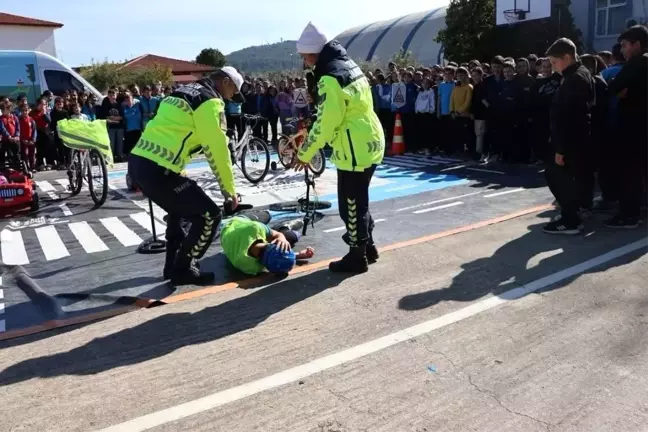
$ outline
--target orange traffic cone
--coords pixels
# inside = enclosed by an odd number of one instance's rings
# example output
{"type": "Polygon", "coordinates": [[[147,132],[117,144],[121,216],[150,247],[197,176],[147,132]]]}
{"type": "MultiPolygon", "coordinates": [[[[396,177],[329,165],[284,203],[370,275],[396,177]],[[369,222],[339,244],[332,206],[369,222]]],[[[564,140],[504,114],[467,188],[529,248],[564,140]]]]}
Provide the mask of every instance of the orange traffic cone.
{"type": "Polygon", "coordinates": [[[391,150],[391,155],[401,155],[405,153],[405,144],[403,134],[403,129],[401,117],[400,113],[396,113],[395,122],[394,133],[391,150]]]}

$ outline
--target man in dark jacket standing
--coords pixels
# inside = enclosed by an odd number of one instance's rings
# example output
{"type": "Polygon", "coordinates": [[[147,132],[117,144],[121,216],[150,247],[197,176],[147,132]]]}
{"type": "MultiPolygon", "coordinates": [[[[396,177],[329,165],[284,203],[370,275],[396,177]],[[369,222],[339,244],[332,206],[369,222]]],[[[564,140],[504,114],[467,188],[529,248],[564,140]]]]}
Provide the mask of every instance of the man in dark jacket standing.
{"type": "Polygon", "coordinates": [[[555,158],[546,169],[547,182],[561,209],[561,217],[544,227],[544,232],[554,234],[577,235],[582,229],[579,213],[580,206],[591,206],[591,191],[587,187],[587,154],[592,151],[588,147],[590,142],[591,108],[595,101],[595,93],[594,82],[590,73],[578,59],[575,43],[566,38],[561,38],[552,44],[546,54],[550,59],[553,69],[562,75],[562,82],[553,99],[550,116],[551,132],[551,143],[555,158]]]}
{"type": "Polygon", "coordinates": [[[646,124],[648,117],[648,27],[637,25],[628,29],[620,35],[619,40],[623,54],[627,62],[616,76],[609,84],[609,92],[618,98],[617,115],[616,122],[621,139],[613,151],[618,152],[618,159],[620,165],[617,171],[622,175],[622,181],[620,197],[620,211],[618,215],[604,223],[609,228],[636,228],[639,223],[641,200],[646,197],[645,189],[648,160],[648,128],[646,124]]]}

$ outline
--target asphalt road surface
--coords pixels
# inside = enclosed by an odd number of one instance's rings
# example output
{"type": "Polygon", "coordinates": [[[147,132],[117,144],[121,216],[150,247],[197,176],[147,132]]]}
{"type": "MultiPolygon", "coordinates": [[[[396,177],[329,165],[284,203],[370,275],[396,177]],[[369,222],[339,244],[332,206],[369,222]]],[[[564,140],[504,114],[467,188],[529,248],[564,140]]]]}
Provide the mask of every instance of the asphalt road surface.
{"type": "MultiPolygon", "coordinates": [[[[107,203],[95,210],[87,190],[72,198],[66,190],[68,181],[62,171],[41,173],[36,177],[43,206],[36,215],[17,215],[0,221],[1,286],[4,291],[4,312],[0,317],[0,340],[121,311],[142,299],[161,300],[191,291],[197,287],[173,287],[161,280],[162,255],[137,254],[137,246],[150,237],[153,224],[159,237],[164,238],[164,211],[154,205],[152,224],[147,200],[141,194],[127,191],[123,166],[109,173],[110,194],[107,203]]],[[[385,164],[378,168],[371,187],[372,213],[377,223],[376,236],[379,245],[384,246],[485,223],[516,213],[538,209],[552,200],[536,167],[487,167],[451,158],[406,156],[386,158],[385,164]]],[[[316,248],[315,262],[344,255],[346,246],[340,239],[345,229],[337,213],[336,172],[330,167],[317,181],[318,200],[330,202],[332,206],[301,241],[316,248]]],[[[255,186],[246,181],[239,170],[235,169],[237,189],[243,196],[243,201],[261,209],[272,203],[295,200],[306,192],[302,174],[282,169],[271,173],[263,182],[255,186]]],[[[244,277],[228,266],[217,240],[206,256],[202,266],[217,273],[216,287],[244,277]]],[[[202,184],[217,203],[223,200],[205,162],[197,161],[188,166],[188,174],[202,184]]],[[[293,213],[273,213],[273,222],[303,217],[293,213]]]]}
{"type": "Polygon", "coordinates": [[[638,432],[648,430],[648,307],[645,282],[648,278],[647,240],[645,229],[615,232],[603,229],[598,217],[589,221],[583,237],[547,237],[540,229],[552,213],[538,212],[456,234],[402,244],[384,253],[368,274],[344,279],[314,267],[286,279],[246,289],[234,287],[165,306],[141,310],[91,324],[41,333],[0,343],[0,417],[3,431],[204,431],[325,432],[521,431],[638,432]]]}

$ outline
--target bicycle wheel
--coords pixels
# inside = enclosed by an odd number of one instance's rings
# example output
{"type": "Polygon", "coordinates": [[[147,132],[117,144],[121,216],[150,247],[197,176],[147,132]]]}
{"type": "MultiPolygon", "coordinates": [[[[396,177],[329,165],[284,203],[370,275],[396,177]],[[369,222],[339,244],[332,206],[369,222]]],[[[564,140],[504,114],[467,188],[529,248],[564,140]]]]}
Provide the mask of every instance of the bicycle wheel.
{"type": "Polygon", "coordinates": [[[268,145],[262,140],[257,138],[253,138],[242,148],[241,159],[241,169],[246,179],[252,183],[256,184],[262,181],[268,173],[270,166],[270,155],[268,145]],[[257,168],[252,167],[253,164],[257,164],[257,168]],[[250,161],[247,160],[247,156],[250,156],[250,161]]]}
{"type": "Polygon", "coordinates": [[[325,171],[326,167],[326,157],[324,152],[321,148],[314,156],[309,163],[309,167],[311,171],[315,176],[319,176],[325,171]]]}
{"type": "Polygon", "coordinates": [[[108,190],[108,174],[105,160],[102,154],[98,151],[93,149],[89,153],[89,162],[87,172],[87,179],[91,197],[95,203],[95,207],[99,207],[104,204],[107,198],[108,190]]]}
{"type": "Polygon", "coordinates": [[[281,135],[277,145],[277,151],[279,158],[280,163],[282,164],[284,168],[289,169],[292,165],[294,157],[294,151],[291,151],[291,149],[287,148],[289,145],[289,139],[286,135],[281,135]]]}
{"type": "Polygon", "coordinates": [[[69,189],[72,195],[76,195],[79,194],[82,188],[83,180],[83,175],[81,157],[81,153],[77,150],[73,150],[72,154],[71,163],[68,169],[68,176],[70,184],[69,189]]]}
{"type": "Polygon", "coordinates": [[[310,201],[307,206],[305,198],[301,198],[296,201],[290,201],[279,203],[272,204],[268,207],[271,211],[286,212],[304,212],[307,210],[309,211],[330,209],[332,207],[332,203],[328,201],[310,201]]]}

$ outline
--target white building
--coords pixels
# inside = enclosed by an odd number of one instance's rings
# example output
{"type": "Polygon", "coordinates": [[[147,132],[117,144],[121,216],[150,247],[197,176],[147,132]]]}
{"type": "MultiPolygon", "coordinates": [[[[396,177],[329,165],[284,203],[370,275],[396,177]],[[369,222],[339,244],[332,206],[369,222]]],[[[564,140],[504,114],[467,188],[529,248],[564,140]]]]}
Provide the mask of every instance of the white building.
{"type": "Polygon", "coordinates": [[[63,24],[26,17],[19,16],[0,12],[0,50],[31,50],[40,51],[55,57],[57,56],[54,32],[57,29],[63,27],[63,24]]]}

